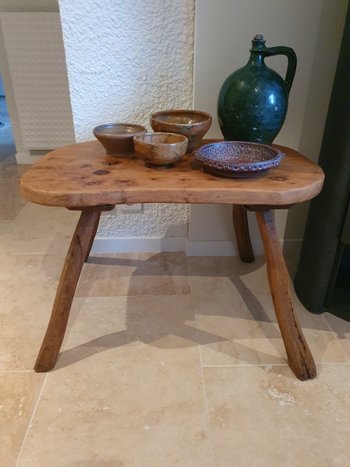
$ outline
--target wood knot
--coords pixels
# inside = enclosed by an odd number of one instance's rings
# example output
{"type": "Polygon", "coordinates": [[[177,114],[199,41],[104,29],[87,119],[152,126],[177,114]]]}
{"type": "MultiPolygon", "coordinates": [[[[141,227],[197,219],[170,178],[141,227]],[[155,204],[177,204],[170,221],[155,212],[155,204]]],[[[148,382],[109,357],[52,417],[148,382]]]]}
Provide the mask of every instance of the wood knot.
{"type": "Polygon", "coordinates": [[[287,179],[287,177],[283,176],[273,176],[268,178],[271,180],[278,181],[286,181],[287,179]]]}
{"type": "Polygon", "coordinates": [[[109,171],[107,170],[97,170],[93,172],[94,174],[99,175],[104,175],[109,173],[109,171]]]}

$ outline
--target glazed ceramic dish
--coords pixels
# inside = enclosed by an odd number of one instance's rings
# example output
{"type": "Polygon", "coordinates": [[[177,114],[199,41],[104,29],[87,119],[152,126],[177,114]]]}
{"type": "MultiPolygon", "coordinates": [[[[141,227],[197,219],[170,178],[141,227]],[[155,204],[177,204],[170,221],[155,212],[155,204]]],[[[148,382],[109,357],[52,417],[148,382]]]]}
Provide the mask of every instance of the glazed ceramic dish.
{"type": "Polygon", "coordinates": [[[270,146],[256,143],[233,141],[220,142],[210,143],[203,146],[195,152],[195,158],[201,162],[206,170],[220,176],[233,177],[249,177],[264,173],[271,168],[277,166],[285,154],[278,149],[270,146]]]}
{"type": "Polygon", "coordinates": [[[108,155],[120,155],[120,154],[132,152],[134,149],[133,137],[137,134],[144,133],[146,132],[146,128],[140,125],[125,123],[110,123],[104,124],[98,126],[93,129],[93,134],[104,147],[108,155]]]}
{"type": "Polygon", "coordinates": [[[147,166],[156,168],[163,167],[167,168],[171,167],[186,153],[188,142],[187,138],[182,135],[170,133],[147,133],[135,136],[134,138],[135,152],[143,158],[147,166]]]}
{"type": "Polygon", "coordinates": [[[154,132],[170,132],[185,135],[188,139],[188,153],[198,147],[204,135],[206,134],[210,127],[212,122],[212,118],[210,114],[202,111],[192,110],[167,110],[153,113],[150,118],[150,123],[154,132]]]}

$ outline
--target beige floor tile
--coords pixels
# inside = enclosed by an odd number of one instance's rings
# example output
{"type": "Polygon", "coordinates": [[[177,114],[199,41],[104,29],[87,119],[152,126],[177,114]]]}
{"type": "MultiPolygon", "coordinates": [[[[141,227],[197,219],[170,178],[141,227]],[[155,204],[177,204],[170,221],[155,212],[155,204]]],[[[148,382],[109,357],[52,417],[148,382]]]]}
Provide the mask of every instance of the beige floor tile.
{"type": "Polygon", "coordinates": [[[323,315],[316,315],[309,312],[302,306],[296,296],[294,295],[295,310],[302,326],[305,337],[312,351],[316,363],[329,364],[336,363],[344,363],[349,362],[349,359],[344,348],[334,332],[331,331],[323,315]]]}
{"type": "Polygon", "coordinates": [[[67,210],[63,208],[55,208],[45,207],[28,203],[23,207],[9,227],[0,233],[0,239],[1,251],[11,254],[66,254],[67,250],[79,216],[79,213],[67,210]]]}
{"type": "Polygon", "coordinates": [[[277,324],[272,322],[258,298],[245,287],[239,277],[224,277],[190,277],[191,283],[196,325],[201,346],[202,361],[204,365],[216,365],[259,364],[264,363],[277,364],[286,363],[284,350],[277,324]]]}
{"type": "Polygon", "coordinates": [[[318,379],[305,382],[297,381],[287,367],[274,367],[269,369],[257,367],[213,368],[204,369],[210,419],[217,467],[337,467],[349,466],[350,452],[349,438],[350,434],[350,365],[320,366],[318,379]]]}
{"type": "Polygon", "coordinates": [[[0,255],[0,316],[1,328],[0,351],[0,370],[19,370],[32,368],[44,334],[50,315],[62,263],[62,259],[57,255],[53,256],[35,255],[0,255]]]}
{"type": "MultiPolygon", "coordinates": [[[[295,314],[300,323],[305,338],[311,350],[316,363],[321,364],[344,363],[348,361],[346,354],[335,334],[329,328],[323,315],[316,315],[308,312],[300,302],[292,289],[292,300],[295,314]]],[[[266,311],[269,315],[271,320],[276,321],[271,297],[268,291],[266,294],[262,293],[259,296],[261,303],[266,311]]]]}
{"type": "Polygon", "coordinates": [[[263,264],[263,258],[257,257],[254,263],[242,263],[238,257],[228,256],[194,256],[192,257],[188,257],[189,271],[191,275],[196,276],[212,277],[213,276],[227,276],[241,273],[243,271],[247,272],[255,270],[263,264]]]}
{"type": "MultiPolygon", "coordinates": [[[[255,264],[236,264],[239,260],[235,258],[189,258],[191,277],[190,277],[196,320],[201,346],[203,365],[286,364],[286,354],[277,324],[266,274],[265,264],[258,258],[255,264]],[[237,273],[232,275],[232,269],[236,269],[237,273]]],[[[293,293],[293,302],[296,315],[300,322],[305,336],[317,363],[342,363],[347,361],[347,357],[333,332],[331,332],[323,316],[315,315],[307,312],[293,293]]]]}
{"type": "Polygon", "coordinates": [[[187,262],[184,253],[159,253],[157,254],[117,255],[91,257],[83,269],[76,295],[78,297],[92,296],[99,297],[127,295],[175,295],[190,294],[190,289],[187,274],[187,262]]]}
{"type": "Polygon", "coordinates": [[[14,466],[22,444],[26,431],[45,376],[27,372],[24,373],[18,372],[16,373],[0,373],[0,467],[10,467],[14,466]]]}
{"type": "Polygon", "coordinates": [[[73,311],[75,319],[68,334],[56,369],[50,372],[37,412],[26,440],[18,466],[44,466],[52,464],[58,467],[91,465],[96,466],[195,466],[199,467],[214,466],[213,454],[206,415],[198,348],[191,338],[181,336],[182,324],[193,317],[189,296],[178,297],[137,297],[93,298],[77,300],[73,311]]]}
{"type": "MultiPolygon", "coordinates": [[[[9,159],[0,163],[0,178],[3,179],[15,179],[19,181],[20,177],[32,166],[28,165],[17,165],[15,162],[15,158],[13,159],[9,159]]],[[[16,195],[21,196],[19,190],[19,185],[17,185],[17,189],[13,191],[12,195],[16,195]]]]}
{"type": "Polygon", "coordinates": [[[338,342],[344,350],[348,358],[347,362],[350,361],[350,322],[333,315],[329,313],[325,313],[324,316],[328,324],[332,330],[335,334],[338,342]]]}
{"type": "MultiPolygon", "coordinates": [[[[0,188],[0,222],[4,220],[14,220],[26,203],[25,199],[20,195],[19,188],[19,178],[27,171],[30,166],[28,165],[16,165],[15,155],[3,154],[4,146],[0,144],[0,181],[1,179],[0,188]]],[[[6,148],[10,150],[10,147],[6,148]]],[[[15,150],[14,146],[12,149],[15,150]]]]}
{"type": "Polygon", "coordinates": [[[192,305],[190,296],[181,296],[115,297],[94,297],[74,299],[68,327],[57,366],[59,368],[78,362],[96,354],[116,349],[121,353],[125,352],[124,347],[126,346],[125,358],[127,358],[127,344],[135,342],[145,344],[155,349],[176,350],[180,351],[189,347],[197,348],[197,334],[194,323],[192,305]]]}
{"type": "Polygon", "coordinates": [[[25,200],[18,194],[18,178],[1,178],[0,189],[0,220],[12,220],[16,218],[16,217],[26,204],[25,200]]]}
{"type": "MultiPolygon", "coordinates": [[[[11,220],[4,220],[0,218],[0,236],[6,229],[10,228],[11,224],[11,220]]],[[[1,242],[0,243],[0,254],[3,253],[4,253],[1,242]]]]}

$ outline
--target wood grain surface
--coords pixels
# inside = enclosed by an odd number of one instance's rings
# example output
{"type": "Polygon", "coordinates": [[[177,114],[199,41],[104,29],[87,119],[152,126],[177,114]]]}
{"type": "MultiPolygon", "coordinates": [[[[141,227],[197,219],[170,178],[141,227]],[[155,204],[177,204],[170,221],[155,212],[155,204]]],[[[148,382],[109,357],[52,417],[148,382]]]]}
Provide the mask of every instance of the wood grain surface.
{"type": "Polygon", "coordinates": [[[60,148],[49,153],[37,162],[22,178],[20,182],[21,194],[30,202],[49,206],[82,207],[109,204],[142,203],[194,203],[274,205],[286,205],[301,202],[315,197],[321,190],[324,177],[321,168],[294,150],[280,146],[286,155],[278,167],[270,170],[267,174],[252,178],[234,179],[214,176],[204,171],[199,162],[195,161],[193,154],[187,154],[171,169],[155,169],[146,167],[142,159],[134,153],[124,157],[108,157],[98,141],[90,141],[60,148]]]}
{"type": "Polygon", "coordinates": [[[279,241],[275,224],[273,211],[268,210],[256,212],[256,216],[264,246],[268,276],[271,294],[273,300],[276,316],[284,343],[290,367],[299,380],[305,380],[315,378],[317,373],[315,364],[310,350],[305,339],[293,308],[290,279],[288,271],[286,267],[279,241]]]}
{"type": "Polygon", "coordinates": [[[251,242],[249,231],[249,226],[248,222],[247,211],[245,207],[240,205],[233,205],[232,214],[233,223],[237,245],[238,252],[240,257],[241,261],[246,263],[253,262],[255,258],[251,242]]]}
{"type": "Polygon", "coordinates": [[[50,370],[55,365],[64,336],[76,287],[79,279],[82,267],[89,253],[97,229],[101,211],[94,209],[88,209],[82,212],[75,231],[73,235],[61,274],[51,315],[47,330],[38,355],[34,368],[36,372],[45,372],[50,370]]]}

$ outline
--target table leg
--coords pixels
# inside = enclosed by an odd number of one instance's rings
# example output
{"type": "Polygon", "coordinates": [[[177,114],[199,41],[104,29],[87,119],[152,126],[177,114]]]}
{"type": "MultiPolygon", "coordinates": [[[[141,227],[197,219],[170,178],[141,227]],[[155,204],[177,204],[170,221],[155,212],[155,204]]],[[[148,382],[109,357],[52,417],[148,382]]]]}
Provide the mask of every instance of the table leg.
{"type": "Polygon", "coordinates": [[[86,256],[85,254],[84,262],[86,262],[88,260],[93,244],[98,228],[101,214],[101,211],[96,211],[97,214],[93,221],[94,222],[92,226],[91,227],[91,234],[89,243],[87,247],[86,256]]]}
{"type": "Polygon", "coordinates": [[[46,372],[53,368],[56,362],[64,336],[74,295],[82,267],[89,254],[97,229],[100,216],[101,210],[95,208],[83,210],[74,233],[66,256],[59,283],[49,323],[34,368],[35,372],[46,372]]]}
{"type": "Polygon", "coordinates": [[[233,205],[232,215],[234,228],[238,250],[241,261],[246,263],[253,262],[255,258],[251,243],[249,232],[249,228],[247,216],[247,211],[245,207],[241,205],[233,205]]]}
{"type": "Polygon", "coordinates": [[[279,242],[275,225],[273,211],[268,210],[257,211],[256,215],[265,250],[268,277],[276,315],[278,323],[285,346],[290,367],[299,380],[313,379],[316,375],[316,367],[310,350],[304,337],[297,319],[294,312],[291,298],[290,279],[284,260],[281,248],[279,242]]]}

